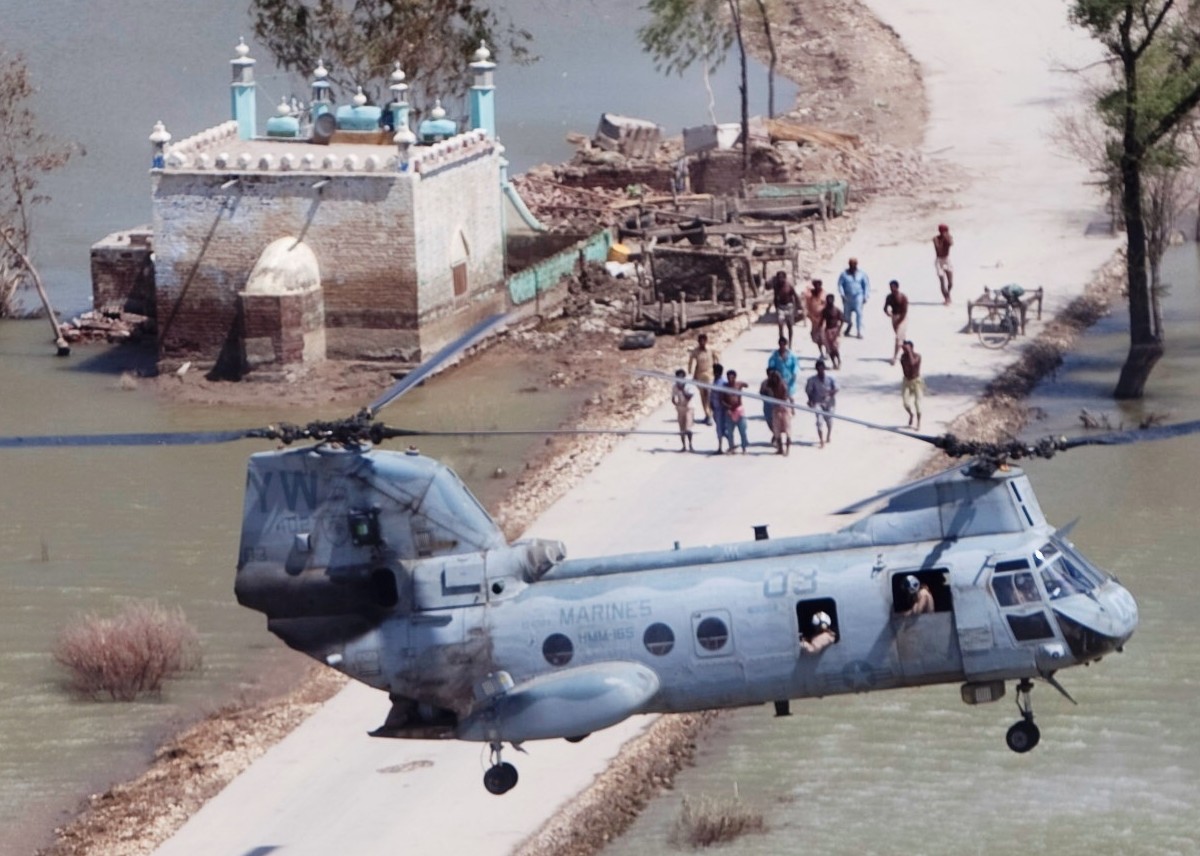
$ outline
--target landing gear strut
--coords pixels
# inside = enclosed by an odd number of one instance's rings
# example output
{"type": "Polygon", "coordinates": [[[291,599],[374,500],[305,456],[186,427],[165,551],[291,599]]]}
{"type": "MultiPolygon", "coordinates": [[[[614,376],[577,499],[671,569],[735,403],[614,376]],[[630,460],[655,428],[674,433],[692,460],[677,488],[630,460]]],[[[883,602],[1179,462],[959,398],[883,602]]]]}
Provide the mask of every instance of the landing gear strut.
{"type": "Polygon", "coordinates": [[[502,743],[494,741],[491,745],[491,765],[484,775],[483,782],[486,789],[494,795],[503,795],[516,786],[518,779],[518,772],[514,766],[501,760],[502,743]]]}
{"type": "Polygon", "coordinates": [[[1011,750],[1018,753],[1024,753],[1033,749],[1040,740],[1040,731],[1034,723],[1031,702],[1031,691],[1034,684],[1027,678],[1023,678],[1016,688],[1016,700],[1022,719],[1010,727],[1006,735],[1006,743],[1011,750]]]}

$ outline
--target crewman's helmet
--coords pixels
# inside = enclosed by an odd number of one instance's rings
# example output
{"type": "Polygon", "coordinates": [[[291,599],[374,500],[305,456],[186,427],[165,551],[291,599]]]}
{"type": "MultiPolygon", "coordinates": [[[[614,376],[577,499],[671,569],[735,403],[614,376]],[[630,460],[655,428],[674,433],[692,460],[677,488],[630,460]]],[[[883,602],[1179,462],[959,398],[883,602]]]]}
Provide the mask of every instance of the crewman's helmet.
{"type": "Polygon", "coordinates": [[[918,578],[913,575],[908,575],[905,579],[906,586],[909,593],[914,595],[919,591],[921,583],[918,578]]]}
{"type": "Polygon", "coordinates": [[[816,628],[825,629],[831,626],[831,617],[825,612],[822,611],[815,614],[812,619],[812,625],[816,628]]]}

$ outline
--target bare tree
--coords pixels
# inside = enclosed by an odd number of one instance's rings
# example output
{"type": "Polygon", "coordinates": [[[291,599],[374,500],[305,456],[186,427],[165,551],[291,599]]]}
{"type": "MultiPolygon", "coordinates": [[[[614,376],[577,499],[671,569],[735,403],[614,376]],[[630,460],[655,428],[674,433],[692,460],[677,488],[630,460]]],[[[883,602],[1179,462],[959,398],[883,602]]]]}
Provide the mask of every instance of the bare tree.
{"type": "Polygon", "coordinates": [[[769,60],[768,69],[768,118],[774,118],[776,114],[775,105],[775,74],[778,58],[777,51],[771,25],[771,18],[768,8],[768,0],[756,0],[760,15],[765,39],[767,44],[769,60]]]}
{"type": "Polygon", "coordinates": [[[35,92],[25,62],[21,56],[0,49],[0,235],[4,236],[0,250],[0,317],[9,317],[14,310],[15,296],[20,288],[37,277],[30,262],[33,207],[49,199],[37,191],[41,176],[66,164],[77,148],[57,140],[42,131],[28,102],[35,92]]]}

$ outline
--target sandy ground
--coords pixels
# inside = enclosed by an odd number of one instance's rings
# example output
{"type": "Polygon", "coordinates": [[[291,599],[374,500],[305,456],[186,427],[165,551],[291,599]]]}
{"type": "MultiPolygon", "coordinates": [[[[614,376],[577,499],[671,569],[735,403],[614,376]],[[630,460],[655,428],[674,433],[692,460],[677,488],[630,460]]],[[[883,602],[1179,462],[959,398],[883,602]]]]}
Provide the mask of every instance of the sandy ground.
{"type": "MultiPolygon", "coordinates": [[[[984,386],[1017,351],[987,352],[962,333],[965,298],[1008,281],[1048,287],[1048,318],[1078,295],[1116,249],[1113,240],[1083,236],[1089,221],[1100,216],[1080,168],[1058,157],[1045,140],[1055,105],[1070,102],[1069,79],[1053,70],[1057,64],[1083,64],[1093,55],[1089,45],[1067,26],[1058,5],[1024,0],[999,8],[982,0],[942,6],[925,0],[867,3],[917,58],[927,84],[930,117],[924,147],[941,161],[938,174],[956,176],[900,198],[878,199],[858,214],[844,250],[858,256],[874,283],[865,339],[845,341],[840,411],[886,424],[901,424],[897,369],[887,364],[892,340],[880,308],[885,280],[899,278],[913,302],[910,335],[924,354],[928,389],[924,429],[934,434],[969,409],[984,386]],[[957,306],[941,307],[928,243],[939,220],[951,222],[956,238],[957,306]],[[969,35],[981,28],[994,36],[984,44],[969,35]]],[[[529,852],[584,852],[623,826],[611,813],[637,811],[626,791],[653,792],[687,756],[697,723],[676,723],[674,734],[644,734],[633,757],[671,756],[659,767],[626,763],[626,784],[600,775],[626,742],[648,727],[642,717],[575,745],[556,741],[528,746],[529,756],[510,757],[521,768],[522,785],[501,800],[487,795],[477,781],[485,757],[478,745],[369,740],[362,733],[380,722],[387,703],[378,692],[350,685],[203,808],[159,853],[240,852],[278,846],[288,853],[443,851],[509,853],[567,803],[575,810],[532,840],[529,852]],[[587,805],[610,808],[587,816],[587,805]]],[[[924,447],[895,436],[864,435],[858,427],[839,425],[832,445],[818,452],[809,419],[797,416],[794,454],[785,460],[771,454],[762,422],[752,425],[752,454],[742,456],[679,455],[673,443],[640,439],[622,442],[572,491],[537,520],[529,534],[565,539],[573,556],[613,552],[613,532],[621,532],[620,551],[749,538],[752,525],[768,522],[774,535],[831,529],[846,522],[828,517],[830,510],[900,480],[921,462],[924,447]]],[[[894,87],[895,77],[913,69],[887,27],[865,22],[846,3],[796,3],[790,55],[796,63],[815,55],[846,96],[820,120],[858,115],[864,125],[844,127],[916,144],[924,108],[917,85],[894,87]],[[888,97],[871,95],[872,72],[887,69],[888,97]]],[[[112,817],[103,831],[77,829],[58,852],[145,853],[170,832],[191,801],[181,798],[164,812],[147,807],[135,819],[112,817]]],[[[544,481],[532,477],[506,521],[511,530],[522,525],[551,494],[549,486],[584,472],[614,444],[597,443],[546,467],[544,481]]],[[[773,324],[755,325],[724,349],[725,362],[756,381],[776,336],[773,324]]],[[[639,413],[647,397],[661,405],[665,396],[642,381],[623,381],[601,403],[639,413]]],[[[163,757],[199,774],[213,763],[167,747],[163,757]]],[[[669,407],[657,406],[642,423],[656,429],[672,423],[669,407]]],[[[814,265],[813,273],[832,283],[841,265],[840,257],[814,265]]],[[[655,364],[671,365],[687,346],[682,341],[656,355],[655,364]]],[[[294,699],[295,719],[316,705],[312,698],[294,699]]],[[[800,331],[797,350],[810,366],[812,355],[800,331]]],[[[713,438],[701,433],[697,449],[713,449],[713,438]]],[[[261,753],[269,741],[245,740],[257,744],[242,755],[261,753]]]]}

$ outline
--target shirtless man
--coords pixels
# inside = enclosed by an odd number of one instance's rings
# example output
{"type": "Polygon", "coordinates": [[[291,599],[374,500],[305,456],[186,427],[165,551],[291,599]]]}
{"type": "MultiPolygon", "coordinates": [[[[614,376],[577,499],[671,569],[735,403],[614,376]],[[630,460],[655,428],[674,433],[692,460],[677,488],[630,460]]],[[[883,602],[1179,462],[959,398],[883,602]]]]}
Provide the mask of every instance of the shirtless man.
{"type": "Polygon", "coordinates": [[[921,355],[915,351],[912,340],[905,340],[902,344],[902,352],[900,360],[903,373],[902,390],[902,403],[908,416],[908,426],[920,431],[921,417],[920,401],[924,388],[924,383],[921,377],[921,355]]]}
{"type": "MultiPolygon", "coordinates": [[[[715,364],[719,363],[720,357],[718,353],[707,348],[708,336],[702,332],[697,339],[697,346],[689,352],[688,370],[692,378],[703,383],[713,383],[715,364]]],[[[704,415],[703,423],[708,424],[713,417],[713,412],[710,389],[704,387],[699,387],[699,396],[704,415]]]]}
{"type": "Polygon", "coordinates": [[[841,309],[837,307],[834,294],[827,294],[826,303],[821,316],[822,331],[826,349],[833,369],[840,369],[840,347],[841,325],[844,319],[844,314],[841,309]]]}
{"type": "Polygon", "coordinates": [[[805,290],[802,296],[803,309],[811,326],[810,336],[812,341],[818,348],[818,357],[824,357],[826,353],[824,329],[822,318],[822,313],[825,306],[827,296],[823,290],[822,279],[812,279],[810,287],[805,290]]]}
{"type": "Polygon", "coordinates": [[[916,576],[909,574],[905,579],[905,588],[911,600],[911,605],[903,614],[909,616],[913,616],[935,612],[935,602],[929,586],[920,581],[916,576]]]}
{"type": "Polygon", "coordinates": [[[774,277],[771,282],[771,287],[774,293],[773,301],[780,338],[784,337],[786,327],[786,335],[788,346],[792,347],[793,337],[793,330],[796,320],[798,296],[793,285],[787,276],[786,272],[781,270],[774,277]]]}
{"type": "Polygon", "coordinates": [[[909,303],[907,296],[902,293],[897,280],[891,280],[889,284],[890,292],[884,303],[884,313],[890,317],[894,333],[894,349],[890,364],[894,366],[900,352],[902,343],[905,339],[907,328],[907,315],[909,303]]]}
{"type": "Polygon", "coordinates": [[[932,239],[935,251],[935,268],[938,278],[945,305],[951,305],[951,292],[953,285],[953,270],[949,256],[953,241],[948,225],[941,223],[938,227],[938,233],[932,239]]]}

